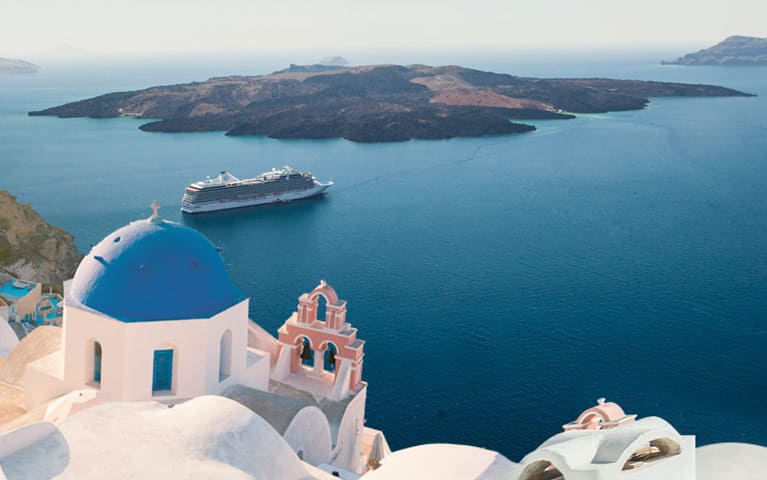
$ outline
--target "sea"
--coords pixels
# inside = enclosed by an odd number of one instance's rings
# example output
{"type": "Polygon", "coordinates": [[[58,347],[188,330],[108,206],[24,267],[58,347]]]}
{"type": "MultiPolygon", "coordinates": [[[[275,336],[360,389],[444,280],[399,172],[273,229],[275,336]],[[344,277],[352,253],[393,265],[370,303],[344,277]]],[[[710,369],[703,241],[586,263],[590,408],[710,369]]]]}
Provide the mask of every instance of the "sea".
{"type": "Polygon", "coordinates": [[[326,279],[348,303],[348,319],[366,342],[363,377],[368,383],[366,425],[383,430],[393,449],[434,442],[469,444],[497,450],[516,462],[602,396],[619,403],[629,413],[666,418],[682,434],[695,434],[699,445],[717,442],[767,443],[767,169],[767,67],[684,67],[659,64],[685,51],[615,51],[600,52],[450,51],[370,51],[347,55],[351,63],[452,64],[517,75],[547,77],[602,77],[717,84],[759,95],[751,98],[657,98],[645,110],[582,115],[572,120],[534,121],[537,131],[520,135],[371,144],[342,140],[280,140],[263,137],[227,137],[222,133],[141,133],[139,119],[65,119],[27,116],[27,112],[106,93],[236,74],[260,74],[327,56],[327,52],[294,51],[159,59],[123,58],[49,62],[38,75],[0,77],[0,187],[29,203],[50,222],[71,232],[83,253],[118,226],[151,215],[150,202],[159,201],[161,216],[199,230],[221,248],[232,279],[251,298],[250,317],[273,334],[296,307],[298,296],[326,279]],[[191,217],[178,212],[184,186],[225,169],[243,178],[286,164],[336,182],[325,198],[191,217]]]}

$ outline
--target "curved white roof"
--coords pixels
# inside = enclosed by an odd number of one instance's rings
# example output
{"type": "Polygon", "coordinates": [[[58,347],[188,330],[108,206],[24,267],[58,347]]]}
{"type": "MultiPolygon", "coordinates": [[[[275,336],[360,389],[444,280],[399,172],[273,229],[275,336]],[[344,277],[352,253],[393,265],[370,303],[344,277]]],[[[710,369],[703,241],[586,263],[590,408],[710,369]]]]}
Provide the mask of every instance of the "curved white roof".
{"type": "Polygon", "coordinates": [[[525,467],[537,461],[548,461],[564,472],[575,470],[591,470],[593,465],[605,466],[610,465],[619,471],[625,462],[635,450],[648,441],[666,437],[678,443],[680,439],[679,433],[664,419],[657,417],[647,417],[618,427],[598,430],[571,430],[553,436],[543,443],[540,447],[523,458],[521,465],[525,467]]]}
{"type": "MultiPolygon", "coordinates": [[[[131,478],[251,479],[309,480],[313,478],[285,441],[267,422],[236,402],[219,396],[202,396],[171,408],[155,402],[123,403],[107,403],[83,411],[62,421],[57,428],[48,423],[35,424],[51,426],[50,433],[41,428],[46,435],[26,448],[8,454],[0,459],[5,475],[13,479],[66,478],[76,479],[131,478]]],[[[14,438],[12,432],[0,438],[0,444],[7,446],[15,441],[23,443],[25,438],[14,438]]]]}
{"type": "Polygon", "coordinates": [[[363,476],[364,480],[397,480],[408,479],[431,480],[505,480],[517,478],[520,471],[519,466],[497,452],[476,447],[451,444],[426,444],[397,451],[384,458],[379,468],[363,476]]]}
{"type": "Polygon", "coordinates": [[[763,480],[767,475],[767,447],[740,443],[719,443],[696,448],[696,464],[697,480],[717,480],[726,479],[749,480],[763,480]]]}

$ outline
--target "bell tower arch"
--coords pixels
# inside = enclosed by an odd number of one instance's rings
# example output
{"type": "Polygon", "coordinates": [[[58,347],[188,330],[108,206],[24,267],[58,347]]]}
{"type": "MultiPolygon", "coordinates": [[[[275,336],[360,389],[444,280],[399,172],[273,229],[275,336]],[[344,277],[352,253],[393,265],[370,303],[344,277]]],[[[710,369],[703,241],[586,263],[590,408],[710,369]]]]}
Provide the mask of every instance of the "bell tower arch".
{"type": "Polygon", "coordinates": [[[323,280],[311,292],[305,293],[299,297],[297,309],[280,328],[278,340],[280,349],[274,375],[276,379],[287,383],[300,382],[302,386],[311,385],[317,394],[338,401],[361,388],[364,341],[357,338],[357,329],[352,327],[346,320],[346,301],[339,298],[335,290],[323,280]],[[320,297],[326,302],[324,318],[318,318],[320,297]],[[308,365],[307,358],[313,358],[312,366],[308,365]]]}

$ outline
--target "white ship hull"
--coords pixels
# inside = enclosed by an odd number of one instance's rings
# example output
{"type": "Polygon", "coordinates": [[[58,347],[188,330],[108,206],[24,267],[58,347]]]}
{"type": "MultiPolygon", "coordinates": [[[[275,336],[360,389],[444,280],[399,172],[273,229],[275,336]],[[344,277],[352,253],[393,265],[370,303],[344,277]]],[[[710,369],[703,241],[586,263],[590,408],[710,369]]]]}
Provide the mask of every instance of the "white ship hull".
{"type": "Polygon", "coordinates": [[[288,191],[275,194],[267,194],[254,197],[228,199],[209,202],[191,203],[186,202],[182,203],[181,211],[185,213],[194,214],[254,206],[277,203],[284,203],[307,198],[323,194],[334,183],[329,182],[325,183],[317,183],[314,187],[307,189],[288,191]]]}

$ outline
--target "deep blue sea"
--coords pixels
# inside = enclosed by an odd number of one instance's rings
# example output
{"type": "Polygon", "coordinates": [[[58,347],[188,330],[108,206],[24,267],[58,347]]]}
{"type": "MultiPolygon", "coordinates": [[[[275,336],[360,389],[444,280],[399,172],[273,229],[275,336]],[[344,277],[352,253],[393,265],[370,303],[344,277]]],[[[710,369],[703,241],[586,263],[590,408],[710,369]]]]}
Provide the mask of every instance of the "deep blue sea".
{"type": "Polygon", "coordinates": [[[223,133],[173,134],[139,132],[140,121],[28,117],[25,112],[112,91],[233,74],[263,73],[315,59],[273,54],[250,58],[180,59],[170,62],[131,60],[48,66],[37,76],[0,77],[0,185],[37,209],[47,220],[70,231],[83,252],[115,228],[150,214],[149,203],[157,198],[163,216],[198,229],[222,248],[233,279],[252,298],[251,317],[273,333],[295,308],[298,296],[326,278],[348,302],[348,318],[367,342],[363,376],[369,383],[367,425],[383,429],[394,449],[427,442],[467,443],[497,450],[517,461],[602,396],[618,402],[631,414],[664,416],[683,434],[697,434],[698,443],[740,441],[767,444],[767,373],[767,68],[663,67],[657,62],[684,52],[557,55],[528,55],[498,52],[402,53],[352,58],[353,62],[457,64],[518,75],[631,78],[720,84],[760,95],[754,98],[655,98],[646,110],[581,116],[574,120],[536,122],[537,132],[515,136],[361,145],[343,140],[304,141],[225,137],[223,133]],[[284,163],[337,182],[324,199],[189,218],[177,211],[184,186],[224,168],[243,178],[284,163]]]}

